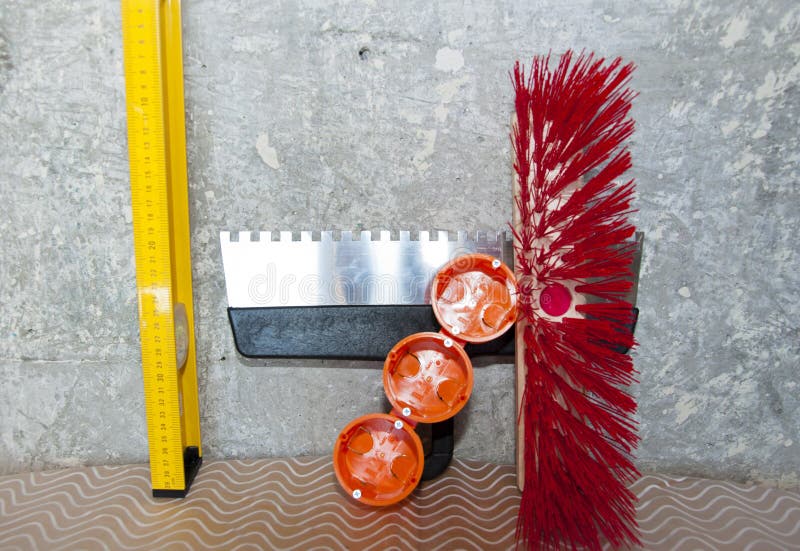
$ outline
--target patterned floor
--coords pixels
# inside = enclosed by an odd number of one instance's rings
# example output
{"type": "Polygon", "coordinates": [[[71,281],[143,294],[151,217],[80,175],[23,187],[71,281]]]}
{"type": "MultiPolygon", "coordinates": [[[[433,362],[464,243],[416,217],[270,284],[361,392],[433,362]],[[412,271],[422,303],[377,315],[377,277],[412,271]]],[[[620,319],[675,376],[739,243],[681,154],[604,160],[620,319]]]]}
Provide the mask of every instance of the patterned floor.
{"type": "MultiPolygon", "coordinates": [[[[499,466],[455,460],[444,476],[417,489],[407,501],[389,508],[379,509],[363,506],[344,496],[335,479],[329,457],[240,461],[206,461],[187,499],[181,500],[154,499],[150,496],[148,468],[144,465],[83,468],[0,477],[0,550],[115,549],[324,549],[359,550],[364,549],[477,550],[512,549],[519,496],[513,466],[499,466]]],[[[800,550],[800,493],[700,479],[646,476],[632,487],[640,498],[638,516],[646,550],[800,550]]]]}

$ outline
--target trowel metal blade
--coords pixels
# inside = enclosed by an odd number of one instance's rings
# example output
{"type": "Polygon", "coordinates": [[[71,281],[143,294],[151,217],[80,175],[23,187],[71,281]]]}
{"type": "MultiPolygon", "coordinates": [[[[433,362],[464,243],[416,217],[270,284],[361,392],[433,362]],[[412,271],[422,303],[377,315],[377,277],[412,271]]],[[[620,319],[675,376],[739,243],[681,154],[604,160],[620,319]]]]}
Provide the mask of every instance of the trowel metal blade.
{"type": "Polygon", "coordinates": [[[380,232],[316,232],[222,231],[220,235],[228,301],[230,308],[344,305],[414,305],[430,303],[430,284],[436,272],[448,261],[462,254],[478,252],[494,256],[513,267],[513,242],[509,232],[475,232],[420,231],[380,232]]]}

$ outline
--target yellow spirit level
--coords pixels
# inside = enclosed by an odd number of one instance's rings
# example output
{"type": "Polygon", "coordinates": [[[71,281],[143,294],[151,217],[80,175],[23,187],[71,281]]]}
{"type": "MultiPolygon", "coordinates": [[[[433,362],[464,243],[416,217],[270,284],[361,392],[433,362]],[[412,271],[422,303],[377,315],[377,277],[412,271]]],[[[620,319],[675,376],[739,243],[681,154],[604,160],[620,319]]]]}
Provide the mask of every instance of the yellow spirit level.
{"type": "Polygon", "coordinates": [[[122,0],[122,21],[131,189],[143,376],[153,495],[157,497],[185,497],[202,461],[194,332],[186,158],[180,4],[179,0],[122,0]]]}

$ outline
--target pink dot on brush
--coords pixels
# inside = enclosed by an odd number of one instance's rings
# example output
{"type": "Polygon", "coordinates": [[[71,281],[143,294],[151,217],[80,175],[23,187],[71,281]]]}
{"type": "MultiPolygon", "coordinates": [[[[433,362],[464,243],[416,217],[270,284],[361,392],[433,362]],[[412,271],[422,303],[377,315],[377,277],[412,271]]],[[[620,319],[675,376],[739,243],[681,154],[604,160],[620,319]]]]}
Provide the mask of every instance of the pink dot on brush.
{"type": "Polygon", "coordinates": [[[567,312],[571,305],[571,296],[570,292],[565,286],[558,283],[554,283],[546,287],[540,295],[539,300],[541,308],[547,314],[551,316],[560,316],[567,312]]]}

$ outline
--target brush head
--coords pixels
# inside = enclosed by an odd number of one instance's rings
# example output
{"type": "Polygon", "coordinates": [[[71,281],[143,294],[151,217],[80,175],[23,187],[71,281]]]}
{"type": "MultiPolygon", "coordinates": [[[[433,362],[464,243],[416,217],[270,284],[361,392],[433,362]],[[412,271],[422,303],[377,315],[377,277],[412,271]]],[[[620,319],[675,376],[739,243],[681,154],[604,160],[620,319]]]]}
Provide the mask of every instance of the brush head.
{"type": "Polygon", "coordinates": [[[635,380],[631,358],[622,352],[633,346],[631,303],[626,300],[633,288],[631,262],[637,245],[629,240],[635,229],[629,221],[634,181],[622,179],[632,162],[626,144],[635,126],[629,115],[634,94],[628,87],[633,65],[569,51],[551,68],[550,56],[534,57],[528,76],[518,63],[512,75],[515,92],[515,121],[512,128],[515,180],[515,248],[520,316],[518,370],[523,376],[520,410],[523,437],[524,485],[517,527],[517,540],[532,549],[601,549],[606,541],[615,548],[638,544],[634,496],[626,486],[639,476],[631,457],[638,441],[634,416],[636,403],[625,388],[635,380]]]}

